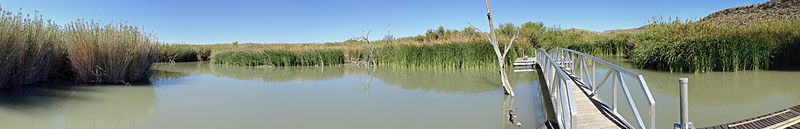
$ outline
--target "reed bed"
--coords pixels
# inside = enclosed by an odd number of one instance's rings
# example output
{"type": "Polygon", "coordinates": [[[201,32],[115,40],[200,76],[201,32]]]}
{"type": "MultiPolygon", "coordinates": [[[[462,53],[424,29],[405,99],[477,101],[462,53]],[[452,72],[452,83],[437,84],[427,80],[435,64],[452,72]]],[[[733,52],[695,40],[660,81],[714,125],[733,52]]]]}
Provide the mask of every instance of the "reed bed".
{"type": "Polygon", "coordinates": [[[0,16],[0,86],[8,84],[13,85],[20,85],[29,84],[46,79],[50,71],[56,63],[56,46],[59,42],[58,37],[58,26],[49,21],[46,21],[37,13],[32,16],[28,15],[24,16],[20,13],[14,14],[3,10],[0,16]]]}
{"type": "Polygon", "coordinates": [[[3,10],[0,16],[0,86],[9,85],[25,85],[47,80],[71,79],[79,83],[129,83],[147,78],[149,69],[157,56],[156,46],[157,42],[152,36],[140,32],[138,28],[131,26],[119,24],[100,24],[95,22],[81,21],[74,22],[62,27],[44,18],[37,12],[32,15],[20,13],[15,14],[3,10]]]}
{"type": "MultiPolygon", "coordinates": [[[[252,46],[246,47],[235,47],[224,50],[214,50],[211,59],[211,63],[245,66],[259,66],[263,65],[274,66],[309,66],[332,65],[348,63],[351,64],[365,64],[369,53],[363,46],[354,45],[347,43],[325,45],[321,44],[294,45],[286,44],[252,46]]],[[[376,43],[375,48],[376,64],[386,66],[439,68],[477,68],[495,66],[497,61],[491,46],[488,42],[473,41],[455,42],[421,42],[411,41],[413,42],[391,43],[376,43]]],[[[518,44],[511,47],[506,64],[511,64],[515,58],[525,55],[533,55],[533,47],[529,44],[518,44]]]]}
{"type": "Polygon", "coordinates": [[[790,47],[797,45],[799,23],[794,21],[770,21],[753,23],[748,26],[736,26],[674,21],[675,22],[662,22],[653,24],[643,31],[637,34],[639,42],[629,56],[634,66],[651,69],[686,72],[727,71],[758,69],[767,69],[771,66],[781,66],[787,64],[784,63],[798,58],[794,55],[785,54],[798,49],[790,47]]]}
{"type": "Polygon", "coordinates": [[[212,49],[207,47],[195,47],[188,45],[174,44],[170,44],[162,43],[157,46],[157,50],[159,55],[157,59],[158,62],[180,62],[203,61],[208,61],[212,52],[212,49]]]}
{"type": "Polygon", "coordinates": [[[286,48],[282,49],[274,48],[269,49],[253,50],[229,50],[217,52],[211,55],[211,63],[245,66],[260,66],[264,65],[273,66],[315,66],[332,65],[343,64],[345,61],[345,56],[342,50],[336,49],[297,48],[286,48]]]}
{"type": "MultiPolygon", "coordinates": [[[[386,45],[376,50],[379,52],[377,59],[378,64],[405,67],[441,68],[479,68],[496,67],[497,63],[497,59],[493,49],[491,48],[491,44],[487,42],[475,41],[469,42],[456,42],[446,43],[424,44],[398,44],[386,45]]],[[[506,64],[512,64],[513,60],[523,55],[533,55],[533,47],[524,45],[513,45],[506,58],[506,64]],[[525,48],[527,53],[522,53],[525,48]]]]}
{"type": "MultiPolygon", "coordinates": [[[[499,39],[508,41],[515,32],[519,31],[520,36],[510,51],[505,63],[509,64],[522,55],[533,55],[533,48],[568,48],[594,55],[625,55],[635,67],[667,71],[686,72],[731,71],[759,69],[782,69],[789,68],[800,69],[800,53],[800,23],[795,20],[780,20],[753,22],[743,26],[722,25],[703,22],[682,21],[662,18],[653,20],[652,24],[638,29],[604,32],[597,32],[575,29],[561,29],[557,27],[545,27],[540,23],[527,23],[517,26],[510,24],[503,24],[497,30],[499,39]]],[[[497,65],[491,46],[481,38],[479,33],[469,28],[458,30],[440,29],[429,30],[425,35],[401,38],[390,43],[386,41],[373,41],[377,65],[403,67],[450,68],[480,68],[497,65]]],[[[316,44],[236,45],[226,45],[196,46],[209,48],[213,51],[226,52],[210,58],[230,56],[235,58],[220,59],[229,64],[250,65],[294,66],[299,65],[317,65],[312,63],[294,63],[304,58],[298,58],[304,50],[294,48],[309,48],[341,51],[344,56],[344,63],[363,63],[369,54],[364,43],[352,40],[339,43],[316,44]],[[263,60],[265,53],[283,56],[267,61],[232,61],[235,60],[263,60]]],[[[308,58],[314,60],[320,59],[308,58]]]]}
{"type": "Polygon", "coordinates": [[[74,73],[75,81],[82,83],[127,83],[145,79],[149,76],[149,69],[158,56],[156,48],[157,42],[153,36],[140,32],[139,28],[132,26],[120,24],[101,24],[94,22],[82,21],[78,20],[67,25],[64,32],[64,46],[70,63],[71,69],[74,73]]]}

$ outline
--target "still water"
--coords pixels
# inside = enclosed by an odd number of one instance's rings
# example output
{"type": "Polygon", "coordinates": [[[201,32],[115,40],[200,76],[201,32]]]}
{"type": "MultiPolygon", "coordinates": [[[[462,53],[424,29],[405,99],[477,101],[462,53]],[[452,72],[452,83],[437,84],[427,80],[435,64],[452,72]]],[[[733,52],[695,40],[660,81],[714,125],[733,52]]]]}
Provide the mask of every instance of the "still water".
{"type": "MultiPolygon", "coordinates": [[[[376,69],[351,66],[257,68],[217,65],[194,62],[173,64],[157,63],[153,68],[154,74],[150,82],[129,86],[107,85],[78,85],[42,84],[24,87],[0,89],[0,129],[25,129],[48,128],[68,129],[119,128],[160,128],[183,129],[224,128],[289,128],[298,129],[337,128],[355,129],[366,128],[387,128],[414,129],[437,128],[480,129],[517,128],[507,122],[504,110],[518,108],[518,121],[523,122],[525,128],[534,128],[544,122],[536,73],[509,73],[517,95],[513,100],[505,98],[495,70],[457,70],[392,68],[380,67],[376,69]]],[[[690,90],[690,120],[698,127],[705,127],[749,118],[800,104],[800,71],[755,71],[688,73],[675,73],[637,69],[632,69],[625,59],[617,57],[600,57],[608,61],[644,75],[657,104],[657,128],[669,128],[679,119],[677,78],[688,77],[690,90]]],[[[648,118],[646,100],[635,86],[630,86],[632,95],[644,118],[648,118]]],[[[629,118],[633,118],[624,96],[621,92],[618,97],[619,112],[629,118]]],[[[600,97],[607,101],[611,101],[610,86],[600,88],[600,97]]]]}
{"type": "MultiPolygon", "coordinates": [[[[673,123],[679,122],[679,94],[678,79],[684,77],[689,78],[689,105],[690,115],[689,120],[694,123],[695,127],[707,127],[746,119],[777,111],[800,104],[800,71],[780,71],[758,70],[752,71],[691,73],[668,72],[638,69],[632,69],[629,62],[625,58],[609,56],[600,58],[643,75],[649,87],[656,102],[656,116],[657,128],[671,128],[673,123]]],[[[630,84],[635,84],[632,79],[626,78],[636,105],[644,118],[649,118],[646,100],[642,96],[641,90],[630,84]]],[[[619,112],[625,116],[631,123],[633,118],[622,90],[618,89],[618,98],[619,112]]],[[[601,87],[600,97],[609,104],[611,100],[611,86],[601,87]]],[[[602,78],[605,71],[596,73],[602,78]]]]}
{"type": "Polygon", "coordinates": [[[350,66],[258,68],[229,66],[191,62],[171,64],[158,63],[153,66],[154,75],[148,83],[125,86],[91,85],[70,86],[46,84],[15,88],[0,89],[0,128],[5,129],[57,128],[62,129],[125,128],[172,129],[267,128],[286,129],[371,129],[375,128],[420,129],[432,128],[477,129],[518,128],[508,123],[504,110],[517,108],[518,120],[524,124],[523,128],[535,128],[543,122],[543,117],[536,73],[509,73],[517,95],[513,100],[506,98],[498,81],[497,72],[492,70],[443,70],[396,68],[369,68],[350,66]]]}

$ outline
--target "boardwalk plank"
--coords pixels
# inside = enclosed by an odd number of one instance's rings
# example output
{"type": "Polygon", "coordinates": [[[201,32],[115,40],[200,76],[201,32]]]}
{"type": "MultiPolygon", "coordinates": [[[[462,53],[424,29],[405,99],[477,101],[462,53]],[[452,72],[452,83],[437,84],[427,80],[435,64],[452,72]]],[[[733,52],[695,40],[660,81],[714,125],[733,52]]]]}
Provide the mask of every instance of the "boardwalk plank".
{"type": "MultiPolygon", "coordinates": [[[[577,123],[577,127],[583,129],[610,129],[628,128],[618,121],[622,121],[609,112],[611,111],[606,107],[599,103],[599,99],[595,97],[588,97],[589,90],[578,84],[580,82],[572,82],[568,84],[572,89],[572,91],[575,101],[578,122],[577,123]]],[[[567,73],[575,80],[571,73],[567,73]]]]}

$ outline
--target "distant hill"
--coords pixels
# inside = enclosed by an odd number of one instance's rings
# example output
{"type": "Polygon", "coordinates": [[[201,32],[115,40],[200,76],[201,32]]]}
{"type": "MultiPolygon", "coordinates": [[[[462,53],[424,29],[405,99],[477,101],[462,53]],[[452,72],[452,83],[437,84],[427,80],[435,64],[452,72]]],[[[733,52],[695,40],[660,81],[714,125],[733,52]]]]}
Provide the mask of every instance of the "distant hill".
{"type": "Polygon", "coordinates": [[[699,20],[699,22],[709,22],[718,24],[735,25],[746,25],[751,22],[755,21],[774,20],[776,19],[781,20],[792,19],[796,19],[800,18],[800,0],[772,0],[764,3],[745,6],[733,8],[726,9],[718,12],[713,13],[699,20]]]}

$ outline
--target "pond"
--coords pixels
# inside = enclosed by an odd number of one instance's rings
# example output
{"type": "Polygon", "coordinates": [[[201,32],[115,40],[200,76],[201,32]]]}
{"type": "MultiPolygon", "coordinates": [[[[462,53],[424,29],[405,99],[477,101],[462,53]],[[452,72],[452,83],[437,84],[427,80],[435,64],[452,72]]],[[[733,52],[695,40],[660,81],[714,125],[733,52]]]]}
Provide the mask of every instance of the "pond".
{"type": "MultiPolygon", "coordinates": [[[[149,82],[128,86],[110,85],[82,85],[44,84],[0,89],[0,128],[53,128],[76,129],[109,128],[286,128],[306,129],[327,128],[357,129],[370,128],[447,128],[470,129],[517,128],[506,121],[504,110],[517,109],[519,121],[523,122],[525,128],[535,128],[544,122],[536,72],[508,73],[517,95],[513,100],[506,98],[499,83],[496,71],[484,69],[426,69],[382,67],[372,68],[354,66],[292,67],[256,68],[208,64],[204,62],[158,63],[153,66],[153,76],[149,82]],[[510,107],[504,103],[514,103],[510,107]]],[[[644,75],[657,103],[657,128],[668,128],[679,119],[677,78],[688,77],[690,90],[690,120],[698,127],[705,127],[744,119],[780,110],[800,103],[800,71],[769,71],[765,70],[732,72],[676,73],[631,68],[623,57],[600,57],[608,61],[644,75]]],[[[640,111],[647,117],[645,99],[634,97],[640,111]]],[[[624,96],[619,96],[620,113],[629,116],[624,96]]],[[[609,86],[601,88],[600,97],[610,102],[609,86]]],[[[632,87],[633,96],[642,95],[636,89],[632,87]]]]}
{"type": "Polygon", "coordinates": [[[536,72],[518,73],[508,73],[517,96],[508,100],[503,93],[496,70],[458,70],[393,68],[385,67],[371,68],[352,66],[254,68],[208,64],[203,62],[157,63],[152,68],[154,73],[150,82],[128,86],[110,85],[77,85],[41,84],[0,90],[0,128],[54,128],[77,129],[106,128],[183,128],[198,129],[239,128],[350,129],[395,128],[399,129],[420,128],[486,129],[495,128],[518,128],[508,122],[504,110],[515,108],[524,128],[535,128],[544,122],[539,94],[536,72]],[[510,107],[503,103],[514,103],[510,107]]]}

